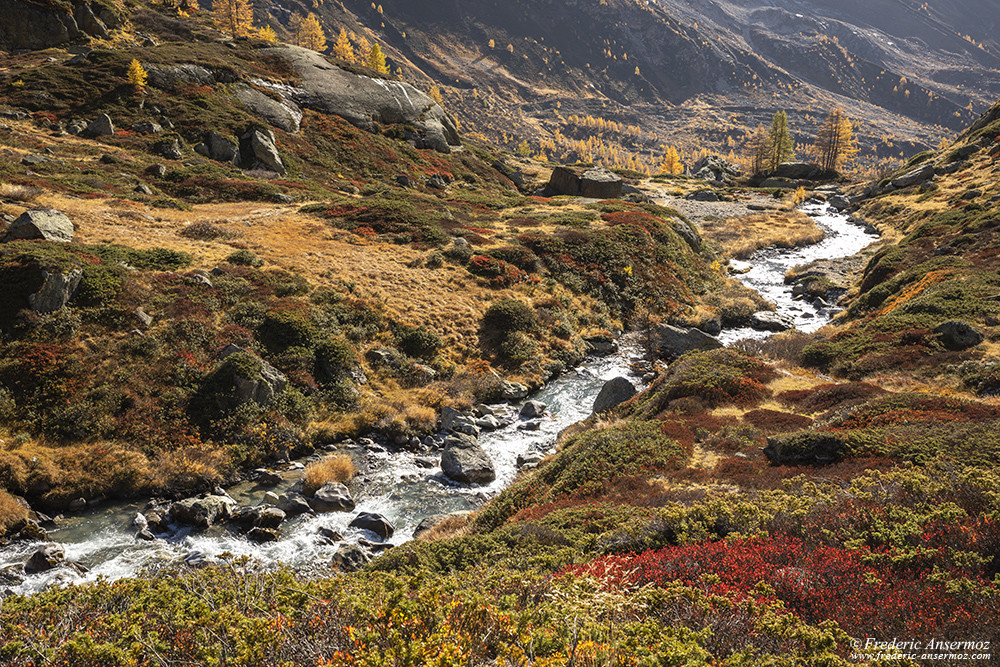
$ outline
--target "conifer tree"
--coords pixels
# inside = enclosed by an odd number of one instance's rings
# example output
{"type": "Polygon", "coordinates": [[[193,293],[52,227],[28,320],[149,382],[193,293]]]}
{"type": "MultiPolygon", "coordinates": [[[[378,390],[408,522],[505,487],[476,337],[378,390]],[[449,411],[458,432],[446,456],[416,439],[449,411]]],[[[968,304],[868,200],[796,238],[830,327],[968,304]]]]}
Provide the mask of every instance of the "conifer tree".
{"type": "Polygon", "coordinates": [[[369,53],[367,63],[370,68],[383,75],[388,75],[389,73],[385,57],[381,50],[380,46],[376,43],[372,47],[369,53]]]}
{"type": "Polygon", "coordinates": [[[219,30],[227,32],[234,37],[240,37],[247,36],[252,28],[253,18],[253,9],[250,0],[213,0],[212,7],[212,15],[216,26],[219,30]]]}
{"type": "Polygon", "coordinates": [[[304,18],[298,21],[296,26],[294,40],[297,45],[316,51],[321,52],[326,49],[326,41],[325,34],[315,14],[311,13],[304,18]]]}
{"type": "Polygon", "coordinates": [[[272,42],[277,42],[277,36],[275,32],[271,26],[268,25],[264,27],[256,30],[256,37],[265,41],[272,42]]]}
{"type": "Polygon", "coordinates": [[[353,46],[345,29],[342,27],[336,41],[332,48],[334,56],[351,63],[356,63],[356,57],[353,46]]]}
{"type": "Polygon", "coordinates": [[[127,81],[134,86],[137,91],[141,91],[147,83],[148,78],[148,74],[137,59],[133,59],[130,64],[127,71],[127,81]]]}
{"type": "Polygon", "coordinates": [[[773,118],[769,135],[770,147],[770,162],[769,167],[773,171],[777,169],[779,165],[794,158],[795,154],[793,141],[790,135],[787,122],[787,115],[785,111],[778,111],[773,118]]]}
{"type": "Polygon", "coordinates": [[[747,146],[748,155],[747,157],[752,174],[762,174],[770,167],[771,159],[771,143],[768,130],[762,125],[758,125],[747,146]]]}
{"type": "Polygon", "coordinates": [[[428,96],[435,102],[439,105],[443,105],[443,97],[439,86],[435,84],[436,85],[432,86],[428,92],[428,96]]]}
{"type": "Polygon", "coordinates": [[[858,151],[857,141],[854,136],[852,124],[841,108],[835,108],[829,115],[818,133],[815,148],[816,155],[822,168],[827,171],[836,171],[850,163],[858,151]]]}

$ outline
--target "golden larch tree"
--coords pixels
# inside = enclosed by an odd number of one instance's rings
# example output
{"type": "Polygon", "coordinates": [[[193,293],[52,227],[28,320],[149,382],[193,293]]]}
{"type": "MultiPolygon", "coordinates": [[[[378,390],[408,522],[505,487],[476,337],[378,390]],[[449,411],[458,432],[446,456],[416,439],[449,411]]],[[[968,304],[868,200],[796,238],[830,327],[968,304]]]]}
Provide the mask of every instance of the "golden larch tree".
{"type": "Polygon", "coordinates": [[[133,59],[128,68],[126,77],[128,82],[134,86],[139,92],[147,85],[148,75],[146,71],[137,59],[133,59]]]}
{"type": "Polygon", "coordinates": [[[443,97],[440,89],[438,85],[433,85],[428,92],[428,96],[435,102],[439,105],[443,107],[443,97]]]}
{"type": "Polygon", "coordinates": [[[372,46],[368,56],[367,65],[381,75],[388,75],[389,72],[385,56],[377,43],[372,46]]]}
{"type": "Polygon", "coordinates": [[[750,139],[747,145],[747,161],[753,174],[762,174],[770,167],[771,159],[771,144],[768,130],[763,125],[759,125],[750,139]]]}
{"type": "Polygon", "coordinates": [[[859,151],[857,141],[854,135],[852,123],[841,108],[835,108],[830,113],[818,133],[814,149],[821,167],[827,171],[837,171],[849,164],[859,151]]]}
{"type": "Polygon", "coordinates": [[[253,18],[253,8],[250,0],[213,0],[212,7],[212,14],[216,27],[220,30],[228,33],[235,37],[247,36],[252,28],[253,18]]]}
{"type": "Polygon", "coordinates": [[[326,41],[325,34],[315,14],[311,13],[297,22],[294,39],[297,45],[319,52],[326,50],[326,41]]]}
{"type": "Polygon", "coordinates": [[[338,58],[351,63],[356,63],[356,55],[353,46],[345,29],[341,28],[337,39],[332,48],[333,55],[338,58]]]}

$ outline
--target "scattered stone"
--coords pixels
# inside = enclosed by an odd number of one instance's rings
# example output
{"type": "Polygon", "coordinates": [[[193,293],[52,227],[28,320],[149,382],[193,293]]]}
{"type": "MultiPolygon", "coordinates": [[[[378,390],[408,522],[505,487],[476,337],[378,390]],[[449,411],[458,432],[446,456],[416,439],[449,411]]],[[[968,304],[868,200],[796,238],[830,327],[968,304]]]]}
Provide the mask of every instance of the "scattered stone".
{"type": "Polygon", "coordinates": [[[914,169],[907,173],[892,180],[891,184],[895,189],[900,189],[920,184],[932,178],[935,174],[935,167],[929,163],[914,169]]]}
{"type": "Polygon", "coordinates": [[[426,179],[426,185],[431,188],[438,189],[445,189],[447,186],[447,182],[440,174],[434,174],[426,179]]]}
{"type": "Polygon", "coordinates": [[[532,400],[525,403],[521,409],[519,415],[523,419],[533,419],[542,416],[546,411],[547,405],[541,402],[532,400]]]}
{"type": "Polygon", "coordinates": [[[548,184],[545,189],[549,195],[565,195],[599,199],[616,199],[622,196],[623,181],[619,176],[602,167],[586,168],[563,166],[558,166],[553,171],[548,184]]]}
{"type": "Polygon", "coordinates": [[[514,401],[522,399],[528,395],[529,391],[528,387],[522,384],[505,381],[501,381],[500,394],[502,399],[508,401],[514,401]]]}
{"type": "Polygon", "coordinates": [[[414,530],[413,536],[415,539],[439,525],[453,516],[452,514],[435,514],[426,517],[420,521],[414,530]]]}
{"type": "Polygon", "coordinates": [[[74,235],[74,226],[67,216],[57,210],[49,208],[41,208],[24,212],[12,222],[4,237],[4,242],[25,239],[39,239],[57,242],[71,242],[74,235]]]}
{"type": "Polygon", "coordinates": [[[693,165],[691,171],[696,177],[701,179],[723,183],[727,182],[732,177],[740,176],[741,170],[739,166],[729,162],[718,156],[714,155],[708,155],[701,159],[693,165]]]}
{"type": "Polygon", "coordinates": [[[343,541],[344,537],[340,532],[334,529],[327,527],[320,527],[317,532],[323,537],[333,542],[343,541]]]}
{"type": "Polygon", "coordinates": [[[275,486],[281,483],[283,479],[280,473],[266,468],[259,468],[254,471],[254,476],[257,483],[264,486],[275,486]]]}
{"type": "Polygon", "coordinates": [[[279,495],[276,503],[278,508],[285,512],[287,516],[294,516],[306,513],[313,513],[312,508],[306,498],[300,494],[290,491],[279,495]]]}
{"type": "Polygon", "coordinates": [[[346,486],[342,484],[334,482],[328,482],[315,492],[310,502],[311,507],[318,512],[353,511],[355,507],[355,502],[346,486]]]}
{"type": "Polygon", "coordinates": [[[144,172],[156,178],[162,178],[166,175],[168,170],[166,166],[162,164],[154,164],[147,168],[144,172]]]}
{"type": "Polygon", "coordinates": [[[722,343],[716,338],[696,328],[683,328],[670,325],[662,325],[657,332],[659,354],[663,359],[671,360],[680,356],[687,352],[694,351],[717,349],[723,347],[722,343]]]}
{"type": "Polygon", "coordinates": [[[618,348],[617,344],[613,336],[606,334],[596,334],[585,337],[584,341],[587,346],[587,353],[597,356],[607,356],[616,352],[618,348]]]}
{"type": "Polygon", "coordinates": [[[269,171],[282,175],[287,172],[276,147],[274,136],[270,129],[258,126],[252,126],[240,138],[238,152],[235,159],[236,165],[243,169],[252,170],[258,169],[269,171]]]}
{"type": "Polygon", "coordinates": [[[25,574],[33,574],[48,571],[53,569],[66,562],[65,559],[65,553],[62,547],[54,544],[50,544],[41,547],[30,556],[24,567],[25,574]]]}
{"type": "Polygon", "coordinates": [[[960,321],[948,321],[940,325],[934,329],[934,333],[938,334],[939,339],[944,346],[950,350],[959,351],[974,347],[984,341],[984,334],[967,323],[960,321]]]}
{"type": "Polygon", "coordinates": [[[43,155],[33,154],[29,154],[22,158],[21,165],[34,167],[43,164],[54,162],[51,158],[43,155]]]}
{"type": "Polygon", "coordinates": [[[79,269],[75,269],[67,273],[50,273],[46,271],[42,271],[43,282],[39,290],[28,297],[29,307],[39,314],[49,314],[62,308],[74,297],[83,277],[83,272],[79,269]]]}
{"type": "Polygon", "coordinates": [[[213,131],[209,131],[205,135],[202,142],[196,145],[194,150],[205,157],[219,162],[230,163],[234,161],[237,153],[237,146],[226,138],[219,134],[213,131]]]}
{"type": "Polygon", "coordinates": [[[103,136],[113,136],[115,133],[115,127],[110,117],[106,114],[101,114],[86,126],[86,130],[82,133],[89,138],[95,138],[103,136]]]}
{"type": "Polygon", "coordinates": [[[412,179],[407,174],[401,174],[396,176],[396,183],[402,187],[406,188],[410,188],[413,186],[412,179]]]}
{"type": "Polygon", "coordinates": [[[797,189],[797,182],[788,178],[770,177],[762,182],[759,187],[767,189],[797,189]]]}
{"type": "Polygon", "coordinates": [[[593,412],[598,415],[614,408],[635,396],[637,392],[636,388],[627,378],[619,376],[605,383],[594,402],[593,412]]]}
{"type": "Polygon", "coordinates": [[[230,397],[229,405],[236,407],[252,401],[262,405],[266,404],[275,396],[283,392],[287,385],[287,377],[265,361],[234,344],[229,344],[217,355],[221,361],[234,354],[241,354],[248,355],[255,363],[256,369],[245,369],[240,365],[236,365],[232,370],[230,380],[232,385],[233,393],[230,397]]]}
{"type": "Polygon", "coordinates": [[[131,128],[132,130],[141,134],[157,134],[163,131],[162,126],[155,122],[147,121],[133,124],[131,128]]]}
{"type": "Polygon", "coordinates": [[[361,512],[351,522],[348,526],[370,531],[378,535],[383,539],[388,539],[392,537],[395,531],[394,525],[383,516],[379,514],[366,512],[361,512]]]}
{"type": "Polygon", "coordinates": [[[692,201],[713,203],[721,201],[717,192],[713,190],[700,190],[689,195],[687,199],[692,201]]]}
{"type": "Polygon", "coordinates": [[[133,191],[144,195],[151,196],[154,194],[153,190],[145,184],[141,183],[136,185],[133,191]]]}
{"type": "Polygon", "coordinates": [[[68,511],[73,512],[78,512],[82,511],[87,508],[87,503],[86,499],[82,498],[77,498],[71,501],[70,501],[67,507],[68,511]]]}
{"type": "Polygon", "coordinates": [[[332,565],[344,572],[353,572],[359,570],[371,561],[371,555],[357,544],[343,544],[337,550],[332,558],[332,565]]]}
{"type": "Polygon", "coordinates": [[[485,484],[493,481],[496,476],[492,461],[479,444],[475,437],[463,434],[451,434],[445,441],[441,461],[442,470],[445,475],[456,482],[467,484],[485,484]]]}
{"type": "Polygon", "coordinates": [[[206,567],[215,563],[215,559],[207,554],[195,551],[188,554],[181,560],[187,567],[196,568],[206,567]]]}
{"type": "Polygon", "coordinates": [[[440,463],[438,459],[431,457],[418,457],[414,459],[414,463],[417,467],[425,469],[431,469],[437,467],[440,463]]]}
{"type": "Polygon", "coordinates": [[[155,153],[167,159],[174,160],[182,160],[184,156],[179,140],[175,137],[171,137],[154,143],[153,149],[155,153]]]}
{"type": "Polygon", "coordinates": [[[523,454],[519,454],[516,460],[516,464],[518,468],[533,467],[542,461],[543,455],[538,452],[533,451],[523,454]]]}
{"type": "Polygon", "coordinates": [[[270,196],[272,201],[282,204],[291,204],[295,202],[294,198],[286,194],[282,193],[275,193],[270,196]]]}
{"type": "Polygon", "coordinates": [[[755,313],[750,316],[749,324],[753,329],[761,331],[779,332],[789,330],[795,327],[793,320],[785,315],[769,311],[761,311],[755,313]]]}
{"type": "Polygon", "coordinates": [[[833,208],[838,211],[843,211],[849,208],[852,204],[851,199],[843,195],[835,195],[827,199],[827,203],[833,208]]]}

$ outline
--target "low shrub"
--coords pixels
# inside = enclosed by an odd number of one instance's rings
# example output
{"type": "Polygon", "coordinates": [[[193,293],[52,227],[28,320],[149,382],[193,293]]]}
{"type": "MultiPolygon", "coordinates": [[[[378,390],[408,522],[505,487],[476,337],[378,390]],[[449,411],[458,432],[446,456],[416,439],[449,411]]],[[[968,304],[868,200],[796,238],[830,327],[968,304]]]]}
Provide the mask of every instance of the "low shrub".
{"type": "Polygon", "coordinates": [[[357,474],[357,469],[350,456],[341,454],[328,456],[307,465],[303,473],[303,486],[305,495],[311,495],[324,485],[331,482],[344,484],[357,474]]]}

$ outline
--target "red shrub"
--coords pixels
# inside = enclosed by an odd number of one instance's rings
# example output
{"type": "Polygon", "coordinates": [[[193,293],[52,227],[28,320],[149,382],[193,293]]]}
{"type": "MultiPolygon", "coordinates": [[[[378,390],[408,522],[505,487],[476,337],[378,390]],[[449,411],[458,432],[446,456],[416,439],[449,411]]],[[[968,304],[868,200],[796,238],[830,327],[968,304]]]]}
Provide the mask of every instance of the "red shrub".
{"type": "Polygon", "coordinates": [[[786,391],[779,394],[776,398],[787,404],[809,412],[817,412],[830,410],[849,401],[856,401],[887,393],[884,389],[872,384],[853,382],[842,384],[824,384],[811,389],[786,391]]]}
{"type": "Polygon", "coordinates": [[[796,414],[766,409],[757,409],[746,413],[743,417],[744,420],[767,433],[776,433],[803,429],[809,426],[814,422],[811,418],[796,414]]]}
{"type": "Polygon", "coordinates": [[[468,268],[471,273],[487,279],[492,287],[508,287],[526,280],[529,276],[526,272],[505,261],[486,255],[476,255],[471,258],[468,268]]]}

